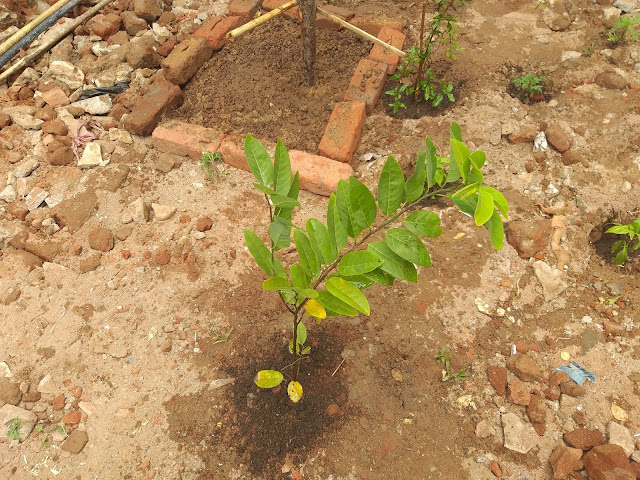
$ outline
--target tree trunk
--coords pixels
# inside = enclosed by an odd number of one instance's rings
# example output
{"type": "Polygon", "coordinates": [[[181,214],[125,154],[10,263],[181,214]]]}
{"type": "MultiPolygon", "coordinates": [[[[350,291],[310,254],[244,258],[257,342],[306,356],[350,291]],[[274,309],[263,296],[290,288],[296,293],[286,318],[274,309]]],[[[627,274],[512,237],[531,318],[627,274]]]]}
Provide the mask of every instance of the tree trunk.
{"type": "Polygon", "coordinates": [[[316,0],[299,0],[299,5],[302,15],[302,28],[303,48],[304,78],[305,85],[312,87],[315,83],[316,53],[316,0]]]}

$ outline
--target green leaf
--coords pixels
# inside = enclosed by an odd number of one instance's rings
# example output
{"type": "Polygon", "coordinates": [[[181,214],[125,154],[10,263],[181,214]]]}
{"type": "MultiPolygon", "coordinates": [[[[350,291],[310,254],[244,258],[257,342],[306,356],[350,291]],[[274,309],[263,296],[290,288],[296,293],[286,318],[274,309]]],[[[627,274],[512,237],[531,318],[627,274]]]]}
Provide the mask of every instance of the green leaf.
{"type": "MultiPolygon", "coordinates": [[[[349,237],[356,238],[361,233],[362,229],[360,225],[353,223],[352,208],[350,198],[350,184],[341,178],[338,183],[336,194],[336,207],[340,221],[343,226],[345,231],[349,237]]],[[[336,249],[339,251],[342,249],[336,249]]]]}
{"type": "Polygon", "coordinates": [[[244,239],[249,251],[258,265],[267,275],[272,276],[274,275],[274,269],[271,252],[258,237],[255,233],[247,229],[244,229],[244,239]]]}
{"type": "Polygon", "coordinates": [[[485,152],[480,150],[476,150],[469,155],[469,158],[472,164],[476,169],[480,170],[485,163],[486,161],[486,154],[485,152]]]}
{"type": "Polygon", "coordinates": [[[314,278],[320,270],[320,264],[315,252],[312,247],[309,238],[304,234],[302,230],[296,229],[293,233],[293,238],[298,254],[301,266],[310,278],[314,278]]]}
{"type": "Polygon", "coordinates": [[[429,137],[426,137],[425,141],[426,147],[425,156],[426,163],[427,179],[427,187],[430,188],[435,184],[435,173],[438,165],[435,145],[429,137]]]}
{"type": "Polygon", "coordinates": [[[628,257],[627,248],[626,243],[622,250],[620,250],[616,256],[613,261],[614,265],[621,265],[625,263],[627,261],[628,257]]]}
{"type": "Polygon", "coordinates": [[[276,193],[275,190],[272,189],[259,183],[253,183],[253,186],[259,190],[267,195],[271,195],[276,193]]]}
{"type": "Polygon", "coordinates": [[[500,250],[503,248],[504,230],[504,226],[502,221],[498,212],[494,210],[491,217],[484,225],[489,231],[492,244],[496,250],[500,250]]]}
{"type": "Polygon", "coordinates": [[[452,138],[450,141],[451,156],[451,160],[450,165],[455,163],[458,167],[458,171],[462,179],[465,184],[467,183],[467,175],[469,171],[470,167],[469,151],[467,147],[462,142],[452,138]]]}
{"type": "Polygon", "coordinates": [[[383,167],[379,178],[377,194],[378,194],[378,204],[382,213],[386,216],[393,214],[400,206],[404,197],[405,181],[402,169],[394,157],[389,156],[383,167]]]}
{"type": "MultiPolygon", "coordinates": [[[[296,172],[287,195],[290,199],[297,200],[299,192],[299,174],[300,173],[296,172]]],[[[284,207],[276,207],[274,214],[282,218],[286,218],[287,220],[291,220],[292,214],[295,207],[291,206],[284,207]]]]}
{"type": "Polygon", "coordinates": [[[379,284],[386,285],[393,285],[394,280],[395,278],[389,274],[386,273],[379,268],[378,268],[370,272],[363,274],[364,277],[379,284]]]}
{"type": "Polygon", "coordinates": [[[294,288],[295,287],[302,289],[308,288],[310,284],[310,280],[307,276],[302,267],[298,262],[290,266],[289,275],[292,284],[294,288]]]}
{"type": "Polygon", "coordinates": [[[278,139],[275,150],[274,159],[274,169],[273,178],[274,190],[279,194],[287,196],[289,192],[291,184],[291,176],[292,176],[290,160],[288,152],[281,139],[278,139]]]}
{"type": "Polygon", "coordinates": [[[449,163],[449,168],[446,179],[446,183],[452,183],[457,181],[461,176],[458,166],[457,162],[453,161],[452,161],[450,162],[449,163]]]}
{"type": "Polygon", "coordinates": [[[348,276],[339,276],[348,281],[357,287],[358,289],[363,290],[371,286],[375,282],[369,279],[364,275],[348,276]]]}
{"type": "Polygon", "coordinates": [[[494,204],[502,214],[505,219],[508,219],[508,211],[509,207],[506,199],[502,193],[494,188],[486,186],[480,186],[479,190],[483,191],[487,191],[493,198],[494,204]]]}
{"type": "Polygon", "coordinates": [[[301,321],[298,323],[297,334],[297,342],[299,345],[303,345],[306,341],[307,337],[307,332],[306,328],[302,322],[301,321]]]}
{"type": "Polygon", "coordinates": [[[244,146],[245,155],[251,171],[260,184],[269,187],[271,187],[273,183],[273,167],[268,153],[262,144],[249,134],[245,137],[244,146]]]}
{"type": "Polygon", "coordinates": [[[405,187],[405,203],[410,203],[416,201],[423,194],[424,190],[425,182],[427,178],[426,161],[426,152],[418,151],[416,166],[414,173],[407,181],[405,187]]]}
{"type": "Polygon", "coordinates": [[[404,225],[409,231],[421,236],[435,238],[441,235],[442,231],[440,224],[440,217],[432,211],[414,211],[405,218],[404,225]]]}
{"type": "Polygon", "coordinates": [[[342,223],[338,214],[336,206],[336,196],[332,192],[328,203],[327,220],[327,224],[330,240],[333,247],[336,252],[341,252],[348,240],[348,236],[343,224],[342,223]]]}
{"type": "Polygon", "coordinates": [[[376,269],[382,264],[382,260],[373,253],[368,251],[356,251],[345,254],[338,265],[338,273],[342,276],[353,276],[366,273],[376,269]]]}
{"type": "Polygon", "coordinates": [[[290,235],[291,227],[286,224],[286,220],[280,220],[280,217],[274,215],[274,220],[269,227],[268,231],[272,241],[274,251],[289,247],[290,243],[290,235]]]}
{"type": "Polygon", "coordinates": [[[450,128],[450,137],[451,139],[455,139],[461,142],[462,142],[461,128],[460,127],[456,122],[452,122],[450,128]]]}
{"type": "Polygon", "coordinates": [[[368,301],[362,292],[355,286],[349,282],[339,277],[334,277],[326,280],[325,284],[328,291],[334,296],[366,315],[370,315],[370,309],[368,301]]]}
{"type": "Polygon", "coordinates": [[[406,260],[399,256],[390,249],[386,242],[382,241],[368,243],[367,249],[375,254],[384,261],[380,268],[384,272],[389,274],[396,278],[415,283],[417,282],[417,272],[414,264],[406,260]]]}
{"type": "Polygon", "coordinates": [[[358,312],[357,310],[333,295],[327,291],[322,290],[318,292],[318,302],[325,307],[328,316],[344,315],[349,316],[357,316],[358,312]]]}
{"type": "Polygon", "coordinates": [[[350,177],[349,182],[349,200],[351,208],[351,220],[355,230],[356,223],[362,229],[370,227],[375,221],[377,214],[377,206],[374,196],[364,184],[354,177],[350,177]]]}
{"type": "Polygon", "coordinates": [[[307,298],[314,299],[318,297],[318,293],[316,290],[309,288],[299,288],[295,287],[291,289],[303,297],[307,298]]]}
{"type": "Polygon", "coordinates": [[[491,217],[494,212],[494,206],[493,197],[490,193],[485,190],[478,190],[478,200],[476,208],[474,215],[476,225],[480,226],[487,222],[491,217]]]}
{"type": "Polygon", "coordinates": [[[606,230],[605,234],[606,233],[622,234],[625,235],[629,233],[629,226],[625,225],[618,224],[613,226],[606,230]]]}
{"type": "Polygon", "coordinates": [[[254,383],[260,388],[271,388],[275,387],[280,384],[283,380],[283,375],[281,372],[273,370],[263,370],[259,371],[254,379],[254,383]]]}
{"type": "Polygon", "coordinates": [[[275,276],[281,277],[282,278],[286,278],[286,272],[280,261],[276,258],[274,256],[273,260],[275,272],[275,276]]]}
{"type": "Polygon", "coordinates": [[[312,218],[307,221],[306,226],[307,233],[311,242],[312,247],[319,255],[323,264],[329,264],[337,258],[337,253],[332,244],[327,227],[321,222],[314,218],[312,218]]]}
{"type": "Polygon", "coordinates": [[[278,277],[271,277],[263,282],[262,287],[264,290],[273,291],[278,290],[282,290],[292,287],[286,279],[278,277]]]}
{"type": "Polygon", "coordinates": [[[299,206],[299,202],[296,200],[284,195],[277,194],[273,194],[269,197],[274,206],[287,208],[299,206]]]}
{"type": "Polygon", "coordinates": [[[385,231],[385,237],[387,244],[392,251],[409,262],[428,268],[431,264],[430,256],[425,246],[420,239],[413,233],[407,230],[399,228],[395,228],[385,231]]]}

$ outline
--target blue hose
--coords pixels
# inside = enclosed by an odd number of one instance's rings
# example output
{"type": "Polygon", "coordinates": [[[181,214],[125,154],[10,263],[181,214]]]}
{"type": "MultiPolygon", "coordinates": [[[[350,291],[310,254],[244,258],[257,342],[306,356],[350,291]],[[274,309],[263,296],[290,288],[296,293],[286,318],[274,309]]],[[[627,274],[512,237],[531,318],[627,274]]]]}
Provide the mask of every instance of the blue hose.
{"type": "Polygon", "coordinates": [[[11,60],[19,51],[21,49],[29,44],[42,33],[70,11],[76,6],[81,3],[82,0],[72,0],[54,13],[21,39],[6,52],[0,56],[0,69],[11,60]]]}

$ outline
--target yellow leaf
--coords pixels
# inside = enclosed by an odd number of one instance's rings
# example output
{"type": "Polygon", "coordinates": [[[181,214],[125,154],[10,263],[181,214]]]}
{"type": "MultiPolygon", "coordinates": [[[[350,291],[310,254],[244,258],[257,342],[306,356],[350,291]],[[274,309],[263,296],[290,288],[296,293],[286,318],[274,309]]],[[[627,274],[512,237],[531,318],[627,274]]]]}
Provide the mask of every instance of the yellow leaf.
{"type": "Polygon", "coordinates": [[[616,404],[612,404],[611,407],[611,411],[614,418],[619,421],[624,423],[628,421],[629,420],[629,416],[627,412],[616,404]]]}
{"type": "Polygon", "coordinates": [[[564,361],[568,361],[571,357],[569,353],[570,352],[562,351],[561,353],[561,357],[564,361]]]}
{"type": "Polygon", "coordinates": [[[283,376],[281,372],[272,370],[262,370],[257,373],[254,379],[254,383],[260,388],[272,388],[280,384],[283,380],[283,376]]]}
{"type": "Polygon", "coordinates": [[[295,381],[291,381],[288,385],[287,391],[290,398],[293,403],[297,403],[301,399],[303,395],[303,389],[300,383],[295,381]]]}
{"type": "Polygon", "coordinates": [[[314,299],[309,299],[305,305],[305,310],[313,317],[322,319],[326,318],[326,311],[324,307],[318,302],[314,299]]]}

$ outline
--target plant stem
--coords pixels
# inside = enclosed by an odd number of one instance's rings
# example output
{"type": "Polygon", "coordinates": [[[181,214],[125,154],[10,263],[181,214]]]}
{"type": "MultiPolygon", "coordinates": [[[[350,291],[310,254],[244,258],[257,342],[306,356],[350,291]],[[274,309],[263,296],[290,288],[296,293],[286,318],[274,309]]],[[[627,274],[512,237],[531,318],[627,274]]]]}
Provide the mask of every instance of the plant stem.
{"type": "MultiPolygon", "coordinates": [[[[426,14],[427,4],[426,0],[425,0],[423,4],[421,20],[420,38],[419,47],[420,52],[422,52],[424,48],[424,38],[425,18],[426,14]]],[[[415,90],[414,92],[416,100],[417,100],[419,93],[418,86],[423,77],[424,73],[422,66],[424,62],[424,58],[420,64],[414,84],[415,90]]]]}
{"type": "Polygon", "coordinates": [[[293,381],[297,381],[299,370],[298,356],[298,352],[297,331],[300,320],[298,316],[302,308],[302,304],[301,306],[297,308],[294,314],[293,337],[293,360],[292,364],[294,365],[293,375],[292,377],[293,381]]]}
{"type": "MultiPolygon", "coordinates": [[[[270,218],[270,223],[274,222],[273,221],[273,210],[272,205],[267,194],[265,194],[265,198],[269,208],[270,218]]],[[[294,313],[293,309],[285,300],[282,292],[278,291],[279,296],[287,309],[292,313],[294,313]]],[[[273,240],[271,240],[271,253],[272,265],[274,265],[274,275],[275,273],[275,252],[273,240]]]]}

